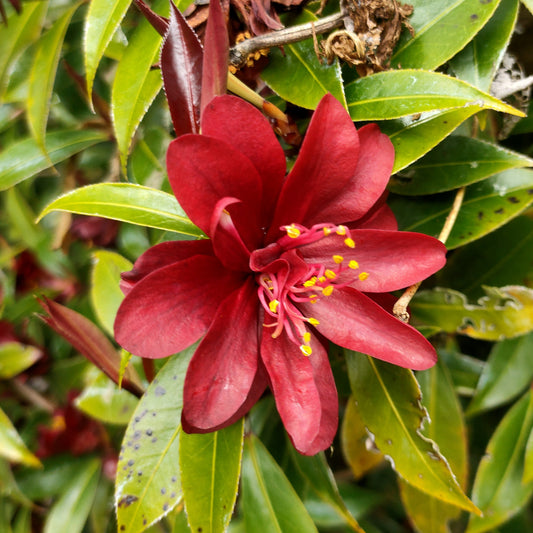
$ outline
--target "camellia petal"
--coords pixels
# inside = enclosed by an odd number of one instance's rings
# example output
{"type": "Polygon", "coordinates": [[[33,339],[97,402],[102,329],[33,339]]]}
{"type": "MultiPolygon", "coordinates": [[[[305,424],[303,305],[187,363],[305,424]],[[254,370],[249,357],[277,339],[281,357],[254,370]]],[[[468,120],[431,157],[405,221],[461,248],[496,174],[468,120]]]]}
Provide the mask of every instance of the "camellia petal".
{"type": "Polygon", "coordinates": [[[342,212],[335,216],[339,203],[357,168],[359,149],[359,138],[356,130],[344,107],[331,95],[326,95],[319,104],[312,118],[297,161],[288,176],[280,193],[271,230],[267,237],[269,241],[275,239],[279,234],[279,227],[287,224],[298,223],[307,226],[326,221],[334,223],[346,222],[342,212]]]}
{"type": "Polygon", "coordinates": [[[251,277],[244,285],[228,296],[218,309],[210,328],[198,347],[189,365],[184,386],[184,399],[183,418],[189,426],[204,430],[211,430],[222,425],[238,411],[247,398],[258,369],[259,349],[258,340],[259,334],[257,298],[255,284],[251,277]],[[226,333],[228,323],[233,325],[231,336],[226,333]]]}
{"type": "MultiPolygon", "coordinates": [[[[361,219],[360,219],[352,226],[358,229],[376,229],[394,231],[398,231],[398,226],[396,218],[393,212],[388,205],[384,204],[375,210],[370,212],[361,219]]],[[[350,223],[348,227],[352,227],[350,223]]]]}
{"type": "Polygon", "coordinates": [[[161,358],[180,351],[191,345],[205,333],[215,316],[218,307],[228,294],[242,284],[242,276],[224,268],[216,258],[207,256],[197,255],[190,258],[158,269],[134,285],[119,308],[115,322],[115,338],[119,344],[135,355],[150,358],[161,358]]]}
{"type": "Polygon", "coordinates": [[[202,117],[202,130],[204,134],[223,140],[246,156],[252,163],[261,177],[263,186],[263,201],[264,217],[268,218],[272,214],[284,177],[286,169],[285,156],[267,119],[256,109],[237,97],[227,95],[214,98],[204,110],[202,117]]]}
{"type": "Polygon", "coordinates": [[[389,314],[368,297],[354,289],[347,287],[332,293],[329,297],[321,299],[317,304],[301,304],[301,308],[307,313],[317,319],[319,323],[316,327],[321,334],[342,347],[361,352],[399,366],[416,370],[423,370],[435,365],[437,358],[435,349],[417,330],[389,314]]]}

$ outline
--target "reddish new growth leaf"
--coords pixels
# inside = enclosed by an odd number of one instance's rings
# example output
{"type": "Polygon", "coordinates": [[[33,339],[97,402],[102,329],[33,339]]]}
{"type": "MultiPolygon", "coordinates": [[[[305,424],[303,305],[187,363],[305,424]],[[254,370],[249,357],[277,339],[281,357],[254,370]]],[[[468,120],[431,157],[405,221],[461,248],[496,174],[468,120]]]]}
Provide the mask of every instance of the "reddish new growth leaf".
{"type": "Polygon", "coordinates": [[[296,449],[310,455],[329,447],[337,430],[338,400],[324,339],[406,368],[425,369],[436,363],[436,352],[428,341],[412,327],[399,321],[377,303],[383,294],[412,284],[436,272],[445,263],[445,248],[437,239],[421,234],[397,231],[396,220],[381,198],[393,167],[394,153],[391,141],[372,124],[357,131],[345,109],[330,95],[324,96],[312,118],[296,164],[286,178],[284,153],[264,116],[252,106],[233,96],[216,97],[202,113],[202,135],[184,135],[171,143],[167,156],[168,173],[174,193],[189,217],[210,237],[207,241],[165,242],[148,250],[123,277],[124,298],[115,323],[116,340],[134,354],[152,359],[174,354],[202,338],[189,366],[184,385],[183,428],[190,432],[208,432],[228,425],[244,415],[270,385],[281,417],[296,449]]]}

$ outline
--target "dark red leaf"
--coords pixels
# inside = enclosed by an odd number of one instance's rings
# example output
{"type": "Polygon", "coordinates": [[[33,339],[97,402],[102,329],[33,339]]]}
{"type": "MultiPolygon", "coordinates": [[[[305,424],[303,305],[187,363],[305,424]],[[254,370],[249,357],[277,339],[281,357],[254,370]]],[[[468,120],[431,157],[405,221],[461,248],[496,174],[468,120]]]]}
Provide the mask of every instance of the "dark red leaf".
{"type": "MultiPolygon", "coordinates": [[[[169,23],[168,19],[159,15],[152,10],[143,0],[134,0],[137,7],[142,13],[148,21],[161,36],[165,36],[168,29],[169,23]]],[[[173,5],[172,1],[170,5],[173,5]]]]}

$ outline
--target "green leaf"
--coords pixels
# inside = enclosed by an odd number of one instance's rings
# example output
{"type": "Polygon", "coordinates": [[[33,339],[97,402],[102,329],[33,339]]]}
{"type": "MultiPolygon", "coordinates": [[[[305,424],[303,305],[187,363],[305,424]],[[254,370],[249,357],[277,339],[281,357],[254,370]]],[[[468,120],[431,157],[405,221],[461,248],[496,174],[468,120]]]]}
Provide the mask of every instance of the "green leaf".
{"type": "Polygon", "coordinates": [[[62,130],[47,133],[44,142],[48,157],[44,155],[36,140],[32,138],[26,138],[10,145],[0,154],[0,190],[5,190],[28,178],[29,178],[50,167],[50,162],[54,165],[89,147],[108,139],[106,134],[97,130],[62,130]]]}
{"type": "MultiPolygon", "coordinates": [[[[506,223],[526,209],[533,201],[533,171],[528,169],[510,169],[467,187],[463,203],[454,226],[446,243],[447,249],[452,249],[480,238],[506,223]]],[[[440,233],[454,200],[455,193],[442,193],[434,196],[412,198],[395,196],[390,198],[389,203],[398,220],[399,226],[402,230],[414,231],[436,236],[440,233]]]]}
{"type": "MultiPolygon", "coordinates": [[[[433,368],[416,374],[422,393],[423,403],[428,412],[430,422],[424,430],[423,435],[437,443],[441,453],[445,455],[452,470],[460,486],[465,489],[467,481],[467,452],[466,429],[460,405],[445,365],[439,361],[433,368]]],[[[418,531],[437,533],[448,533],[447,521],[457,518],[460,512],[457,508],[444,503],[421,492],[408,484],[400,482],[401,496],[410,519],[418,531]]]]}
{"type": "MultiPolygon", "coordinates": [[[[159,49],[162,39],[147,20],[143,18],[136,29],[118,65],[112,88],[111,104],[115,134],[120,152],[122,168],[125,175],[128,155],[134,133],[147,110],[162,87],[162,81],[160,72],[151,68],[158,60],[159,49]]],[[[169,4],[167,0],[157,0],[151,8],[159,14],[168,15],[169,9],[169,4]]]]}
{"type": "Polygon", "coordinates": [[[299,472],[308,483],[311,490],[319,501],[326,504],[333,509],[336,514],[354,531],[364,533],[360,526],[347,508],[339,492],[333,473],[326,460],[324,453],[321,452],[313,456],[304,456],[300,454],[290,445],[291,456],[299,472]]]}
{"type": "Polygon", "coordinates": [[[451,59],[450,65],[455,74],[461,79],[468,82],[484,91],[488,91],[512,35],[518,14],[519,0],[501,0],[495,12],[487,23],[467,46],[451,59]]]}
{"type": "Polygon", "coordinates": [[[511,338],[523,335],[533,330],[533,290],[525,287],[517,286],[507,286],[502,288],[484,287],[486,295],[478,300],[477,304],[470,304],[467,299],[462,293],[449,289],[438,288],[417,293],[410,304],[410,308],[414,317],[423,322],[438,326],[443,330],[450,333],[460,333],[475,338],[486,340],[500,340],[504,338],[511,338]]]}
{"type": "Polygon", "coordinates": [[[27,448],[9,419],[2,409],[0,409],[0,456],[5,458],[12,462],[22,463],[32,467],[40,467],[41,465],[39,459],[32,454],[27,448]]]}
{"type": "Polygon", "coordinates": [[[499,406],[518,396],[531,382],[533,378],[533,365],[531,365],[531,355],[533,351],[533,332],[526,335],[512,339],[503,340],[494,346],[482,373],[473,398],[467,409],[469,415],[499,406]]]}
{"type": "Polygon", "coordinates": [[[522,4],[533,14],[533,0],[521,0],[522,4]]]}
{"type": "Polygon", "coordinates": [[[191,223],[177,202],[173,195],[152,188],[131,184],[104,183],[91,185],[74,190],[56,199],[45,208],[39,216],[39,220],[47,214],[56,210],[104,217],[134,224],[166,230],[197,237],[203,237],[204,233],[191,223]]]}
{"type": "Polygon", "coordinates": [[[512,168],[533,166],[533,160],[521,154],[503,148],[495,144],[468,137],[458,136],[450,136],[442,142],[428,154],[404,171],[391,178],[389,189],[394,193],[409,195],[418,195],[431,194],[451,190],[480,181],[499,172],[512,168]]]}
{"type": "Polygon", "coordinates": [[[251,433],[245,438],[242,468],[242,505],[247,533],[300,533],[317,532],[316,527],[311,519],[304,506],[280,467],[274,460],[262,443],[251,433]]]}
{"type": "Polygon", "coordinates": [[[176,506],[182,498],[181,483],[179,468],[179,435],[181,431],[180,420],[183,402],[182,398],[183,384],[186,370],[196,346],[192,346],[183,352],[170,358],[154,380],[140,401],[127,429],[123,441],[119,458],[115,488],[115,505],[117,513],[118,530],[124,533],[138,533],[159,520],[176,506]]]}
{"type": "Polygon", "coordinates": [[[22,344],[18,342],[5,342],[0,344],[0,379],[10,379],[31,366],[42,356],[42,352],[37,347],[22,344]]]}
{"type": "Polygon", "coordinates": [[[434,147],[453,131],[465,120],[479,111],[480,107],[472,106],[471,107],[448,110],[444,111],[423,113],[420,117],[416,115],[399,119],[381,122],[380,127],[381,131],[389,136],[395,148],[395,157],[393,174],[406,167],[421,157],[434,147]]]}
{"type": "Polygon", "coordinates": [[[29,85],[27,103],[27,117],[30,130],[38,145],[44,153],[46,153],[45,140],[45,132],[51,97],[60,55],[64,39],[71,17],[80,5],[81,0],[72,5],[39,40],[29,78],[29,85]]]}
{"type": "Polygon", "coordinates": [[[409,3],[414,6],[414,12],[409,21],[414,30],[414,37],[405,30],[390,61],[393,66],[401,66],[405,68],[420,68],[432,70],[441,65],[453,56],[467,44],[485,24],[499,4],[495,1],[477,0],[414,0],[409,3]]]}
{"type": "Polygon", "coordinates": [[[87,92],[90,102],[92,97],[92,89],[95,76],[99,63],[107,47],[126,12],[132,0],[92,0],[89,7],[85,21],[84,42],[84,56],[87,88],[87,92]]]}
{"type": "MultiPolygon", "coordinates": [[[[312,38],[293,44],[284,45],[283,52],[278,48],[271,48],[269,55],[269,64],[261,71],[261,78],[283,99],[302,107],[315,110],[319,101],[326,93],[330,93],[346,107],[346,101],[343,89],[341,68],[337,59],[332,65],[321,63],[317,57],[312,38]]],[[[319,20],[312,12],[304,9],[301,15],[294,20],[294,25],[319,20]]]]}
{"type": "Polygon", "coordinates": [[[421,391],[411,371],[372,358],[362,354],[346,350],[347,363],[353,396],[360,410],[361,416],[377,447],[391,462],[395,470],[404,480],[420,490],[442,501],[472,512],[478,512],[477,508],[465,495],[446,461],[433,441],[422,435],[421,431],[422,425],[427,418],[427,412],[421,404],[421,391]]]}
{"type": "Polygon", "coordinates": [[[125,271],[129,271],[133,266],[131,262],[115,252],[101,250],[93,253],[92,256],[93,265],[91,277],[91,287],[90,291],[91,303],[96,316],[100,323],[109,334],[113,336],[114,334],[113,326],[117,310],[124,297],[119,285],[120,281],[120,274],[125,271]]]}
{"type": "Polygon", "coordinates": [[[524,116],[521,112],[514,108],[465,82],[440,73],[419,70],[407,69],[405,70],[390,70],[357,79],[345,86],[346,99],[348,103],[348,110],[352,119],[358,121],[393,119],[412,114],[430,111],[454,108],[473,106],[480,109],[491,109],[520,116],[524,116]]]}
{"type": "Polygon", "coordinates": [[[472,396],[476,387],[485,364],[484,362],[478,359],[461,353],[455,349],[439,349],[438,352],[439,359],[443,361],[451,375],[455,388],[460,395],[467,396],[472,396]]]}
{"type": "Polygon", "coordinates": [[[522,481],[523,481],[523,484],[527,484],[533,482],[533,430],[529,436],[526,444],[525,457],[524,469],[522,481]]]}
{"type": "Polygon", "coordinates": [[[15,14],[8,19],[8,24],[2,27],[0,34],[0,101],[3,94],[3,90],[7,82],[7,71],[10,65],[22,51],[26,47],[38,37],[41,31],[42,23],[47,7],[47,2],[40,1],[25,1],[24,8],[20,14],[15,14]]]}
{"type": "Polygon", "coordinates": [[[180,433],[180,467],[184,502],[189,525],[192,531],[200,531],[204,533],[216,533],[225,531],[231,518],[236,499],[241,466],[244,430],[244,418],[233,425],[215,432],[204,434],[192,434],[180,433]]]}
{"type": "Polygon", "coordinates": [[[88,461],[81,462],[74,476],[65,483],[62,494],[55,504],[51,508],[46,520],[43,531],[45,533],[81,533],[89,515],[96,491],[100,474],[101,465],[99,459],[94,458],[88,461]]]}
{"type": "Polygon", "coordinates": [[[464,293],[471,298],[478,298],[484,294],[483,285],[491,286],[516,285],[522,284],[529,277],[533,276],[533,220],[525,216],[519,216],[501,228],[457,251],[450,256],[445,267],[438,275],[438,285],[458,290],[464,293]],[[504,253],[494,254],[494,250],[503,250],[504,253]]]}
{"type": "Polygon", "coordinates": [[[522,509],[527,503],[533,493],[533,482],[523,483],[522,479],[527,441],[533,427],[533,396],[531,389],[505,416],[492,436],[477,471],[472,491],[472,499],[483,512],[483,517],[476,517],[472,516],[468,524],[467,533],[479,533],[492,530],[507,520],[522,509]]]}
{"type": "Polygon", "coordinates": [[[121,389],[104,374],[95,370],[96,376],[92,381],[74,401],[77,407],[91,417],[108,424],[127,425],[130,420],[138,402],[137,398],[125,390],[121,389]]]}

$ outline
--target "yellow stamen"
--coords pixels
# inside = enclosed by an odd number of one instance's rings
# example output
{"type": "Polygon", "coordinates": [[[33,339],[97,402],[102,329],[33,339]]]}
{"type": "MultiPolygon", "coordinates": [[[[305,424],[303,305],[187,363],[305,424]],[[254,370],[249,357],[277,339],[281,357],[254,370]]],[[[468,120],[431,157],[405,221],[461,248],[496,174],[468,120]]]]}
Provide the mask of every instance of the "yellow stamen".
{"type": "Polygon", "coordinates": [[[349,263],[348,267],[351,269],[355,269],[354,270],[359,268],[359,265],[357,261],[353,260],[352,259],[349,263]]]}
{"type": "Polygon", "coordinates": [[[337,275],[335,272],[330,269],[326,269],[324,273],[325,277],[331,280],[336,279],[337,275]]]}
{"type": "Polygon", "coordinates": [[[309,343],[311,339],[311,335],[310,333],[306,331],[303,335],[303,339],[304,343],[308,344],[309,343]]]}
{"type": "Polygon", "coordinates": [[[271,301],[270,301],[268,305],[271,312],[276,313],[280,302],[276,299],[275,299],[271,301]]]}
{"type": "Polygon", "coordinates": [[[347,228],[344,226],[338,226],[336,230],[337,235],[341,235],[340,236],[346,235],[347,231],[347,228]]]}
{"type": "Polygon", "coordinates": [[[324,235],[327,236],[331,234],[332,230],[330,228],[326,227],[324,227],[323,230],[324,235]]]}
{"type": "Polygon", "coordinates": [[[299,237],[301,233],[299,229],[294,226],[294,224],[293,224],[289,226],[286,226],[283,228],[286,232],[289,237],[291,238],[295,238],[299,237]]]}
{"type": "Polygon", "coordinates": [[[330,286],[325,287],[322,292],[324,296],[328,296],[332,294],[334,288],[332,285],[328,285],[330,286]]]}
{"type": "Polygon", "coordinates": [[[326,282],[326,277],[324,276],[320,276],[318,279],[319,282],[322,283],[326,282]]]}
{"type": "Polygon", "coordinates": [[[359,280],[363,281],[367,279],[369,276],[370,275],[366,272],[363,272],[359,274],[359,280]]]}
{"type": "Polygon", "coordinates": [[[315,304],[318,300],[318,296],[314,294],[315,295],[311,295],[309,296],[310,302],[311,304],[315,304]]]}
{"type": "Polygon", "coordinates": [[[308,318],[308,321],[311,325],[316,326],[320,324],[320,323],[317,319],[310,317],[312,318],[308,318]]]}
{"type": "Polygon", "coordinates": [[[307,288],[314,286],[316,283],[316,276],[313,276],[313,277],[309,279],[303,283],[303,286],[307,288]]]}
{"type": "Polygon", "coordinates": [[[355,248],[355,244],[354,240],[349,237],[344,240],[345,245],[351,248],[355,248]]]}
{"type": "Polygon", "coordinates": [[[306,356],[310,356],[312,354],[312,350],[310,346],[304,345],[300,345],[300,349],[302,353],[306,356]]]}
{"type": "Polygon", "coordinates": [[[334,262],[337,264],[341,264],[344,260],[343,256],[339,255],[333,255],[332,257],[334,262]]]}

